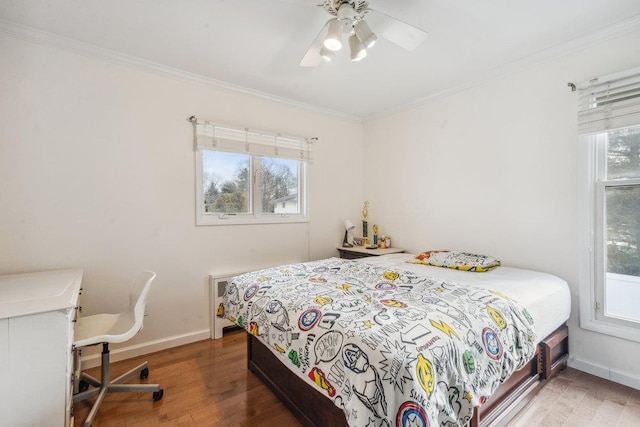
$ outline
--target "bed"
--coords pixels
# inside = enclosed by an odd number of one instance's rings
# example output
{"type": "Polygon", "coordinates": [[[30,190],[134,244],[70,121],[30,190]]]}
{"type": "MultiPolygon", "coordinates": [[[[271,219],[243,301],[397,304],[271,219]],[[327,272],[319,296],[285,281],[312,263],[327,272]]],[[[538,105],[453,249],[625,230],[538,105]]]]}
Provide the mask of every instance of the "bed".
{"type": "Polygon", "coordinates": [[[570,298],[567,282],[548,274],[502,266],[482,273],[455,270],[409,263],[416,258],[405,253],[356,260],[330,259],[290,265],[248,273],[234,278],[228,287],[219,313],[248,331],[248,368],[264,381],[305,425],[402,426],[468,425],[472,426],[503,425],[516,414],[549,379],[566,366],[568,351],[568,330],[565,323],[569,316],[570,298]]]}

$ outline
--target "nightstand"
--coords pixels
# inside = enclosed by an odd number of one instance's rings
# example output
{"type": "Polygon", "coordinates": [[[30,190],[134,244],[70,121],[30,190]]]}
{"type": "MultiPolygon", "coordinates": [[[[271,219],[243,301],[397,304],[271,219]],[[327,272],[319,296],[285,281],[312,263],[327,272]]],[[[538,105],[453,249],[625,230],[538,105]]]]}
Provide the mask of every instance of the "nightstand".
{"type": "Polygon", "coordinates": [[[347,247],[337,246],[340,256],[340,258],[349,259],[356,259],[373,256],[379,256],[389,254],[397,253],[401,253],[405,251],[404,249],[392,247],[393,248],[367,249],[361,246],[347,247]]]}

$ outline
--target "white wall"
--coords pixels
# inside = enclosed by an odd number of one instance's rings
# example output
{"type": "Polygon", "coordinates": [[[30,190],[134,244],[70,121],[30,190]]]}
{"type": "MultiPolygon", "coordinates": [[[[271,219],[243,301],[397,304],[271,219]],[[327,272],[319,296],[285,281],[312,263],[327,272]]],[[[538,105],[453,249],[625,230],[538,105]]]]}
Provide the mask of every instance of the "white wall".
{"type": "Polygon", "coordinates": [[[136,272],[147,269],[158,272],[143,332],[125,345],[142,345],[141,352],[209,336],[208,281],[209,273],[237,271],[338,255],[334,245],[341,243],[344,217],[357,217],[362,197],[362,123],[211,86],[203,86],[139,69],[106,63],[59,49],[0,35],[0,274],[73,267],[84,268],[83,313],[123,310],[126,305],[129,286],[136,272]],[[296,135],[317,136],[310,174],[310,224],[195,227],[194,153],[192,147],[192,129],[186,118],[193,115],[204,119],[296,135]]]}
{"type": "Polygon", "coordinates": [[[380,233],[392,236],[394,244],[414,252],[436,248],[466,249],[498,256],[505,264],[551,272],[569,281],[573,294],[573,313],[570,321],[572,365],[618,380],[640,379],[640,369],[629,355],[640,352],[640,345],[578,328],[578,262],[576,132],[576,96],[565,84],[639,65],[640,34],[633,33],[558,59],[554,59],[414,109],[363,124],[228,90],[193,84],[133,68],[120,66],[0,35],[0,274],[78,266],[85,270],[84,314],[123,309],[130,279],[140,270],[149,269],[159,273],[144,330],[127,345],[138,344],[140,352],[208,336],[208,274],[335,256],[335,245],[342,240],[342,220],[357,221],[364,198],[371,201],[369,221],[380,225],[380,233]],[[194,209],[194,156],[191,146],[191,129],[185,118],[191,115],[223,122],[293,134],[318,136],[311,173],[311,224],[255,226],[196,227],[194,209]]]}
{"type": "Polygon", "coordinates": [[[502,260],[503,264],[545,271],[558,275],[569,282],[573,297],[570,331],[571,363],[576,367],[640,387],[640,367],[632,355],[640,354],[639,344],[583,330],[578,327],[578,239],[577,218],[582,207],[578,205],[576,114],[577,92],[571,92],[566,84],[637,66],[640,55],[640,33],[635,32],[556,59],[552,59],[486,82],[473,88],[416,108],[365,123],[365,196],[371,203],[371,222],[380,224],[381,232],[393,237],[394,245],[416,252],[431,249],[457,249],[489,254],[502,260]]]}

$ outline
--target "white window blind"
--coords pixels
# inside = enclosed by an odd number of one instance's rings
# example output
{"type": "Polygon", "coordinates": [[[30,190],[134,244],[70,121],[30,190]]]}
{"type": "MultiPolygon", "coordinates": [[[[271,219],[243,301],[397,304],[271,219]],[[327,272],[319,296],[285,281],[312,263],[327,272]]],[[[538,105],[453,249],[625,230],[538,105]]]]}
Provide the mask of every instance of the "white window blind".
{"type": "Polygon", "coordinates": [[[638,68],[603,77],[579,84],[578,115],[580,190],[581,206],[579,219],[581,231],[580,286],[580,326],[587,329],[635,341],[640,343],[640,313],[634,303],[640,296],[640,72],[638,68]]]}
{"type": "Polygon", "coordinates": [[[594,79],[579,86],[580,92],[578,103],[578,134],[583,135],[640,124],[640,67],[625,72],[594,79]]]}
{"type": "Polygon", "coordinates": [[[195,124],[195,150],[205,149],[238,153],[245,153],[251,155],[285,158],[311,163],[312,158],[312,143],[316,139],[284,135],[218,124],[197,120],[195,124]]]}

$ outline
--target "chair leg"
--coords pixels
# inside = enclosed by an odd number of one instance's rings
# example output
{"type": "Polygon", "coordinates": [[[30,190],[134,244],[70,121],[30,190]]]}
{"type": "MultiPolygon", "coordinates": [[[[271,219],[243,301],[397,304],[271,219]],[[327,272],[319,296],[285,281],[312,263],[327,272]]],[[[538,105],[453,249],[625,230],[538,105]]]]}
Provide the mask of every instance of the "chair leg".
{"type": "MultiPolygon", "coordinates": [[[[90,390],[87,390],[74,395],[73,399],[74,403],[90,398],[105,390],[105,394],[110,383],[109,358],[109,352],[108,343],[103,343],[103,350],[101,354],[101,381],[99,381],[87,374],[81,374],[81,378],[85,379],[89,383],[98,388],[90,390]]],[[[100,399],[94,403],[94,408],[97,408],[102,399],[100,399]]]]}
{"type": "Polygon", "coordinates": [[[145,362],[140,365],[128,371],[112,381],[111,383],[114,384],[122,383],[133,377],[133,376],[140,375],[141,372],[146,369],[148,372],[148,362],[145,362]]]}
{"type": "Polygon", "coordinates": [[[73,403],[76,403],[93,397],[97,395],[101,392],[102,388],[94,388],[92,389],[86,390],[75,394],[74,396],[73,394],[73,403]]]}
{"type": "Polygon", "coordinates": [[[90,412],[83,424],[84,427],[90,427],[105,396],[110,392],[152,392],[154,402],[163,398],[163,390],[159,384],[121,384],[137,374],[140,375],[142,371],[147,370],[148,376],[148,363],[145,362],[135,368],[128,371],[112,381],[110,380],[109,357],[109,352],[108,343],[103,343],[103,349],[101,357],[101,382],[86,374],[82,373],[81,378],[98,388],[96,388],[78,393],[73,396],[74,403],[96,396],[98,396],[92,407],[90,412]]]}
{"type": "Polygon", "coordinates": [[[95,387],[100,387],[101,383],[102,382],[93,377],[83,372],[80,376],[80,379],[95,387]]]}
{"type": "Polygon", "coordinates": [[[101,388],[97,398],[92,407],[90,412],[84,422],[82,427],[91,427],[93,420],[97,414],[97,412],[103,400],[108,392],[108,388],[101,388]]]}
{"type": "MultiPolygon", "coordinates": [[[[111,382],[109,386],[109,391],[118,392],[159,392],[161,389],[159,384],[122,384],[129,379],[135,376],[141,376],[143,371],[147,371],[145,378],[148,374],[148,362],[145,362],[123,374],[111,382]]],[[[160,400],[155,398],[156,395],[154,393],[154,400],[160,400]]]]}

